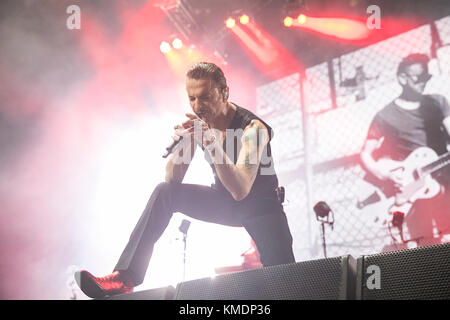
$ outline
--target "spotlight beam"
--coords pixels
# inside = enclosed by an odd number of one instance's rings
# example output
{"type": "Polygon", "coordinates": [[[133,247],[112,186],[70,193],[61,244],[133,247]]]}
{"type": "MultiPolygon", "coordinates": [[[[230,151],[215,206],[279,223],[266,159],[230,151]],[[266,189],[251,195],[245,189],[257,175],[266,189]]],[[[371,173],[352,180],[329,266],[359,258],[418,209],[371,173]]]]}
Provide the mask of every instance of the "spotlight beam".
{"type": "Polygon", "coordinates": [[[257,59],[265,65],[269,65],[276,60],[277,56],[276,50],[271,50],[270,45],[266,42],[265,44],[258,42],[243,30],[240,26],[236,26],[236,27],[232,29],[233,33],[238,37],[245,46],[247,48],[250,50],[251,54],[255,55],[257,59]]]}
{"type": "Polygon", "coordinates": [[[299,22],[300,19],[293,20],[291,27],[309,29],[309,30],[324,34],[329,36],[347,40],[359,40],[367,38],[369,35],[369,31],[365,24],[359,21],[352,20],[343,18],[322,18],[310,17],[304,18],[299,22]]]}
{"type": "Polygon", "coordinates": [[[251,20],[245,25],[237,25],[230,30],[240,43],[255,63],[258,68],[265,72],[276,69],[280,67],[281,62],[285,65],[289,65],[292,70],[301,70],[302,67],[289,51],[285,48],[273,37],[254,22],[251,20]]]}

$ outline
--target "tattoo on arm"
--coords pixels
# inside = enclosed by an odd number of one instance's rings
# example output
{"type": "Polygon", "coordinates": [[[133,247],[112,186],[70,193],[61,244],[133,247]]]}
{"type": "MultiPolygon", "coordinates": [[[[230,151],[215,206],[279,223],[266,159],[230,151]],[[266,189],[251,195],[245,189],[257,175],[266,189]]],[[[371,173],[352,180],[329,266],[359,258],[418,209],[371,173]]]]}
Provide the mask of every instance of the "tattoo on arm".
{"type": "Polygon", "coordinates": [[[249,175],[252,180],[257,175],[259,164],[258,158],[259,153],[258,138],[258,134],[259,128],[255,126],[249,129],[247,133],[243,138],[243,144],[245,145],[244,166],[249,175]]]}
{"type": "Polygon", "coordinates": [[[243,143],[249,142],[251,145],[249,146],[257,146],[258,144],[259,128],[258,126],[254,126],[250,128],[249,128],[246,135],[243,138],[243,143]]]}
{"type": "Polygon", "coordinates": [[[245,155],[244,165],[246,169],[247,169],[251,176],[256,175],[258,167],[258,165],[257,156],[251,156],[252,150],[247,150],[246,154],[245,155]]]}

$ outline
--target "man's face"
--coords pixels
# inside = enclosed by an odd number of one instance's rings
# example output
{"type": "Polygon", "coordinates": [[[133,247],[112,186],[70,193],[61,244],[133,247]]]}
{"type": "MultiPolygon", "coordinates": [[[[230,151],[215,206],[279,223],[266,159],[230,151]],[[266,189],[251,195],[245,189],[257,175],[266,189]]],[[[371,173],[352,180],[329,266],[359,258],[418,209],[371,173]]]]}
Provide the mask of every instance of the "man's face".
{"type": "Polygon", "coordinates": [[[204,121],[208,123],[214,120],[219,112],[221,112],[224,106],[224,100],[222,95],[217,87],[212,80],[208,79],[195,79],[187,78],[186,83],[186,88],[188,95],[191,107],[194,113],[198,116],[204,121]]]}
{"type": "Polygon", "coordinates": [[[425,87],[431,76],[428,73],[425,67],[422,64],[418,63],[417,64],[413,64],[406,68],[406,71],[400,75],[404,80],[404,86],[411,90],[415,93],[422,94],[425,88],[425,87]]]}

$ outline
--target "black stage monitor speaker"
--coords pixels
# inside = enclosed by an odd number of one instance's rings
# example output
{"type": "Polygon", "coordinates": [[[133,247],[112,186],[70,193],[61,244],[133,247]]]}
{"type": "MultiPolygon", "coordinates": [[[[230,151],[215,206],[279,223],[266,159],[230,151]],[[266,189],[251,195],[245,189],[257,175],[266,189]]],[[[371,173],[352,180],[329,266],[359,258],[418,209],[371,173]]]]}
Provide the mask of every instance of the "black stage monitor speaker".
{"type": "Polygon", "coordinates": [[[175,300],[318,300],[322,299],[335,300],[354,299],[354,292],[356,277],[356,260],[349,255],[346,256],[281,265],[217,276],[213,278],[206,278],[178,283],[175,300]]]}
{"type": "Polygon", "coordinates": [[[102,300],[173,300],[175,296],[175,288],[171,286],[160,288],[151,289],[137,292],[125,294],[121,294],[103,298],[102,300]]]}
{"type": "Polygon", "coordinates": [[[420,300],[443,299],[450,299],[450,243],[397,251],[364,256],[359,257],[357,261],[357,281],[356,298],[362,300],[385,300],[398,299],[405,300],[409,299],[420,300]]]}

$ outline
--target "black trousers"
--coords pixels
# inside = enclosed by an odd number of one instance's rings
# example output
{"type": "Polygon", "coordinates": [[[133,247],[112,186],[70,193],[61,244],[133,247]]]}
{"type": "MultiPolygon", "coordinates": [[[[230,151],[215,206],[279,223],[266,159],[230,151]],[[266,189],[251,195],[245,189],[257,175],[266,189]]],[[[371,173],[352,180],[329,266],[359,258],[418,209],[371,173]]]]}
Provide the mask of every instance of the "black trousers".
{"type": "Polygon", "coordinates": [[[282,205],[273,197],[263,198],[251,200],[247,198],[241,201],[235,201],[228,192],[219,191],[211,187],[201,185],[163,182],[158,185],[153,192],[114,270],[124,271],[131,276],[137,286],[142,283],[151,257],[154,245],[167,227],[174,212],[180,212],[195,219],[235,227],[244,227],[255,242],[258,249],[263,266],[277,265],[295,262],[292,247],[292,238],[282,205]]]}

